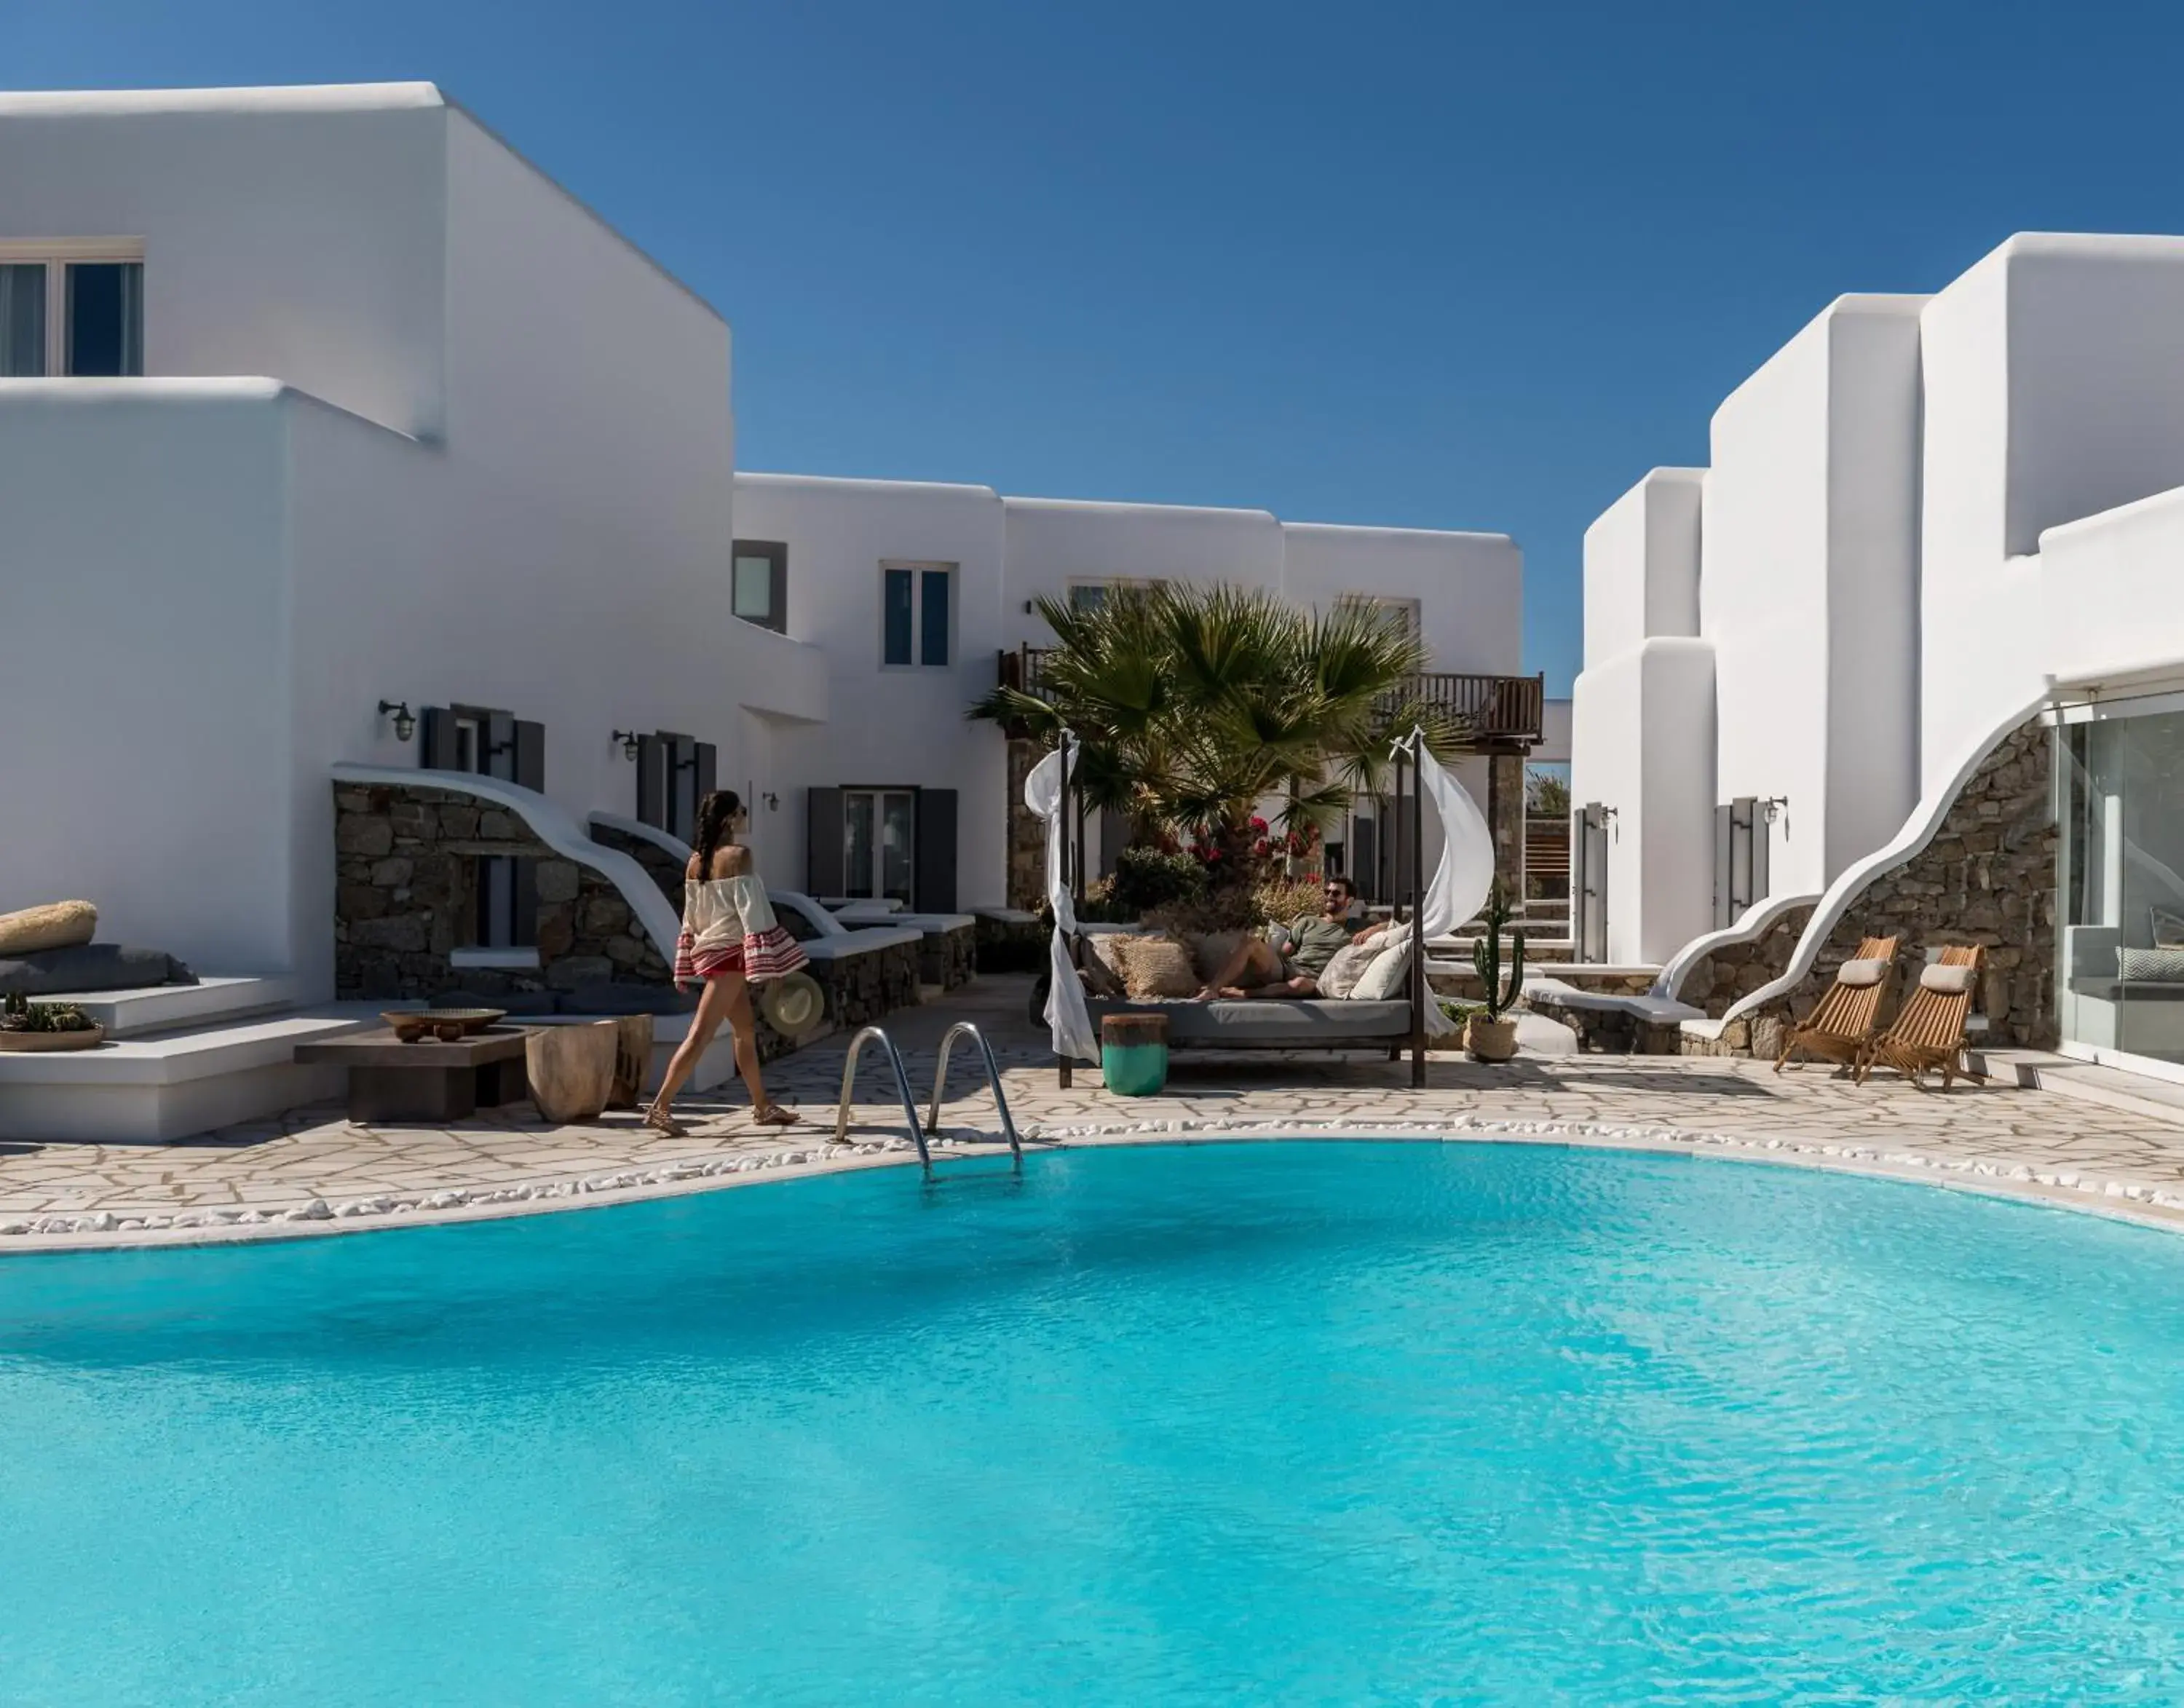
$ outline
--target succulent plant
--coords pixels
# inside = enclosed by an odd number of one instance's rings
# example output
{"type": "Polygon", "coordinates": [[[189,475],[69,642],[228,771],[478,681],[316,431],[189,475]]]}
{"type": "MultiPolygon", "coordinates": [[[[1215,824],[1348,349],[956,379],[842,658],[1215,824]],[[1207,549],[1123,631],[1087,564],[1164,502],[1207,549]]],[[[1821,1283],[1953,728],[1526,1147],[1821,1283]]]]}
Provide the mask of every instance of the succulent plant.
{"type": "Polygon", "coordinates": [[[31,1002],[20,994],[10,994],[0,999],[0,1031],[45,1033],[92,1030],[97,1024],[73,1004],[31,1002]]]}
{"type": "Polygon", "coordinates": [[[1484,988],[1486,1018],[1490,1023],[1499,1021],[1522,993],[1524,961],[1524,941],[1522,930],[1512,934],[1512,962],[1505,988],[1501,973],[1501,940],[1510,914],[1503,887],[1498,880],[1493,885],[1484,915],[1485,934],[1474,946],[1474,968],[1484,988]]]}

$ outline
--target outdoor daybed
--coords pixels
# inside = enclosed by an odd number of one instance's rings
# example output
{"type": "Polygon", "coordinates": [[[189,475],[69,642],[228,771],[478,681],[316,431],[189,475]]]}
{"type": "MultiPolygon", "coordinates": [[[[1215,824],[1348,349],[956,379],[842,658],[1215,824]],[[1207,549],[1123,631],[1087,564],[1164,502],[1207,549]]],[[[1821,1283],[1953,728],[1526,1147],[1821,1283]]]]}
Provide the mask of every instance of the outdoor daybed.
{"type": "Polygon", "coordinates": [[[1245,999],[1089,1000],[1086,1009],[1095,1026],[1109,1014],[1137,1013],[1165,1015],[1170,1047],[1228,1048],[1338,1048],[1408,1045],[1413,1032],[1413,1004],[1406,999],[1373,1001],[1323,998],[1245,999]]]}

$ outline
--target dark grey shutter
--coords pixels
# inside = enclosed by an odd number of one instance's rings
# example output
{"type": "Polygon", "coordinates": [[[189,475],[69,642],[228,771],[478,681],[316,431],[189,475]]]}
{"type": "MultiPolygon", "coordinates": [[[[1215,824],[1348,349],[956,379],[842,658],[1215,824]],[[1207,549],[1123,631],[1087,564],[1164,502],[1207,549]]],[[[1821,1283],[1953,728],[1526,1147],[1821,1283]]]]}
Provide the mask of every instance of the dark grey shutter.
{"type": "Polygon", "coordinates": [[[788,578],[788,555],[785,544],[772,555],[769,616],[769,627],[785,634],[788,631],[787,585],[788,578]]]}
{"type": "Polygon", "coordinates": [[[523,788],[543,793],[544,784],[544,727],[542,723],[518,720],[513,725],[514,752],[514,780],[523,788]]]}
{"type": "Polygon", "coordinates": [[[922,788],[916,791],[915,867],[913,889],[915,909],[921,912],[953,913],[957,907],[957,790],[922,788]]]}
{"type": "Polygon", "coordinates": [[[843,894],[845,850],[845,833],[843,790],[836,787],[807,789],[807,833],[805,890],[815,897],[843,894]]]}
{"type": "Polygon", "coordinates": [[[480,767],[482,773],[504,780],[515,781],[515,719],[508,712],[493,711],[482,720],[481,734],[485,751],[481,754],[480,767]]]}
{"type": "Polygon", "coordinates": [[[1373,818],[1360,816],[1354,818],[1351,831],[1352,847],[1349,851],[1348,870],[1359,895],[1375,901],[1380,897],[1377,860],[1376,825],[1373,818]]]}
{"type": "Polygon", "coordinates": [[[667,829],[667,744],[657,736],[648,734],[639,738],[637,766],[637,795],[636,817],[640,823],[662,829],[667,829]]]}
{"type": "Polygon", "coordinates": [[[668,829],[685,841],[694,841],[697,799],[694,788],[696,768],[695,741],[688,736],[662,732],[662,739],[669,745],[668,829]]]}
{"type": "Polygon", "coordinates": [[[457,745],[454,713],[450,707],[428,706],[422,709],[420,762],[423,767],[443,770],[456,769],[457,745]]]}
{"type": "MultiPolygon", "coordinates": [[[[695,800],[701,801],[705,796],[717,789],[717,749],[714,744],[700,742],[695,744],[694,752],[695,762],[694,780],[695,800]]],[[[748,808],[752,804],[747,801],[744,805],[748,808]]]]}

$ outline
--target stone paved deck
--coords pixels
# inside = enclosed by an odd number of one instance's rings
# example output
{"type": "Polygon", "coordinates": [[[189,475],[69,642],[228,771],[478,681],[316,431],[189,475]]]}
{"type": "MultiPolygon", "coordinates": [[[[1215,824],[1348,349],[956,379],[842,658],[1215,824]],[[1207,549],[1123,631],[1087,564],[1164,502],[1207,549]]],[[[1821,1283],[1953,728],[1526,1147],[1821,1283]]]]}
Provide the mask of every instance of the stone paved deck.
{"type": "MultiPolygon", "coordinates": [[[[1408,1066],[1362,1057],[1178,1056],[1167,1092],[1150,1100],[1109,1098],[1089,1070],[1065,1093],[1023,1015],[1023,980],[983,980],[944,1002],[894,1018],[919,1093],[929,1089],[937,1039],[950,1020],[975,1019],[995,1041],[1019,1130],[1063,1143],[1112,1142],[1284,1129],[1334,1133],[1429,1133],[1685,1150],[1888,1174],[2048,1200],[2184,1228],[2184,1126],[2036,1091],[1986,1086],[1926,1095],[1880,1075],[1860,1088],[1814,1067],[1781,1076],[1746,1062],[1707,1058],[1544,1058],[1493,1069],[1436,1057],[1424,1091],[1408,1088],[1408,1066]]],[[[849,1147],[827,1145],[843,1051],[835,1040],[768,1069],[777,1094],[801,1106],[809,1125],[787,1132],[753,1128],[736,1096],[688,1102],[689,1136],[662,1139],[626,1114],[566,1128],[499,1111],[443,1130],[359,1126],[320,1108],[169,1146],[0,1143],[0,1252],[279,1237],[566,1208],[830,1169],[900,1164],[909,1153],[884,1063],[871,1051],[861,1063],[849,1147]]],[[[972,1051],[958,1047],[942,1115],[956,1148],[991,1139],[995,1123],[972,1051]]]]}

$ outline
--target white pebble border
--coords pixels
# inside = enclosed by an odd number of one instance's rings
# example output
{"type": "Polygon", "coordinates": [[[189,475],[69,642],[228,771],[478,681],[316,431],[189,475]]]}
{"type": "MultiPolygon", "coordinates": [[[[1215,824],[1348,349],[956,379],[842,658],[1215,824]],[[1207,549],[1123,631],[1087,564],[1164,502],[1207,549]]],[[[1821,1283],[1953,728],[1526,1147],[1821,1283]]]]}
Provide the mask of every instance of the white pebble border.
{"type": "MultiPolygon", "coordinates": [[[[1049,1147],[1240,1138],[1391,1138],[1568,1144],[1728,1156],[1910,1178],[2102,1213],[2184,1231],[2184,1192],[2067,1169],[2048,1170],[1853,1144],[1735,1136],[1662,1126],[1461,1117],[1426,1122],[1382,1117],[1305,1120],[1268,1118],[1034,1124],[1024,1141],[1049,1147]]],[[[364,1231],[355,1225],[401,1220],[422,1224],[576,1208],[610,1197],[652,1197],[745,1183],[748,1177],[793,1171],[806,1174],[911,1160],[916,1148],[906,1137],[840,1145],[827,1142],[768,1153],[744,1153],[588,1176],[401,1197],[385,1195],[330,1203],[320,1197],[288,1208],[219,1208],[138,1215],[48,1214],[0,1221],[0,1233],[39,1249],[88,1249],[269,1238],[364,1231]]],[[[928,1141],[933,1148],[988,1153],[1003,1147],[996,1136],[940,1135],[928,1141]]]]}

